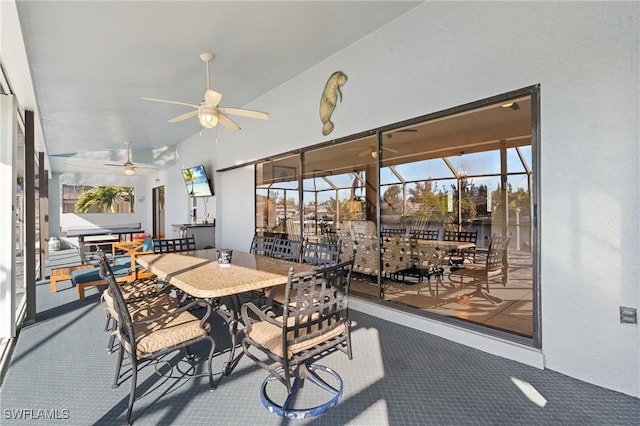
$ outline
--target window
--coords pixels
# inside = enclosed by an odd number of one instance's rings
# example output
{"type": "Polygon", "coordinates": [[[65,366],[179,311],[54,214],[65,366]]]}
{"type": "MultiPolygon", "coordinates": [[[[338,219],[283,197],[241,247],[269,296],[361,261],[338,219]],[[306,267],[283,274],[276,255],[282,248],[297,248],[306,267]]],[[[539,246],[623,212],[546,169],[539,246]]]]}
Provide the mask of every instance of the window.
{"type": "Polygon", "coordinates": [[[537,133],[537,87],[521,90],[405,122],[400,126],[373,131],[367,136],[325,146],[304,148],[302,154],[256,165],[256,231],[287,232],[280,222],[291,216],[302,225],[296,232],[309,240],[337,239],[342,241],[344,254],[357,250],[351,291],[446,320],[527,338],[538,344],[534,314],[539,298],[534,279],[535,228],[532,222],[534,199],[533,149],[537,133]],[[490,244],[500,237],[509,237],[509,244],[504,259],[504,279],[481,284],[455,281],[453,272],[472,264],[485,265],[490,244]],[[425,253],[440,259],[437,264],[423,260],[425,253]],[[302,212],[299,208],[299,184],[302,188],[302,212]],[[454,239],[445,245],[443,239],[454,239]]]}
{"type": "Polygon", "coordinates": [[[62,213],[105,213],[109,214],[126,213],[134,213],[135,198],[134,189],[130,187],[98,186],[74,185],[68,185],[64,184],[62,190],[62,213]]]}

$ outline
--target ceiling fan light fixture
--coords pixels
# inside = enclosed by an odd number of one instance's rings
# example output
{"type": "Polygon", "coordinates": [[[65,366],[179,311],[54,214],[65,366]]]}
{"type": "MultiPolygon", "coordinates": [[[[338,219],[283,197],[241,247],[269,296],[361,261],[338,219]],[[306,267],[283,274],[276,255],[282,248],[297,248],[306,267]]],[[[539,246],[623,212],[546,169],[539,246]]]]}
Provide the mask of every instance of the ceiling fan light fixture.
{"type": "MultiPolygon", "coordinates": [[[[130,160],[129,150],[128,152],[128,158],[126,162],[124,164],[124,174],[128,176],[133,176],[135,173],[135,169],[133,164],[130,160]]],[[[126,144],[129,145],[128,141],[126,144]]]]}
{"type": "Polygon", "coordinates": [[[200,112],[198,116],[201,126],[205,128],[215,128],[218,123],[218,116],[217,111],[211,108],[206,108],[202,107],[200,112]]]}
{"type": "Polygon", "coordinates": [[[377,159],[378,155],[378,152],[376,150],[372,150],[371,153],[372,158],[377,159]]]}

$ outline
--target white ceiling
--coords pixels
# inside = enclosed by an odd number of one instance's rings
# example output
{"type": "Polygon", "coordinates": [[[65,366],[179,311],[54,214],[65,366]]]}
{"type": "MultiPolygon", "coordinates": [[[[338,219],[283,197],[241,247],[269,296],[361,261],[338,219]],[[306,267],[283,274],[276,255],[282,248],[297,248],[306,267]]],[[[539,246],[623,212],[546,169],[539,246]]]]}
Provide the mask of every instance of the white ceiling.
{"type": "MultiPolygon", "coordinates": [[[[198,55],[209,50],[217,55],[211,65],[211,87],[224,95],[222,105],[241,107],[422,3],[398,1],[334,2],[209,1],[95,2],[19,1],[17,6],[35,91],[37,104],[52,171],[90,171],[99,166],[106,173],[122,173],[118,168],[101,166],[105,160],[125,162],[126,156],[124,141],[132,140],[133,162],[166,161],[151,151],[163,152],[200,131],[198,121],[193,119],[176,124],[167,123],[168,119],[187,111],[181,106],[143,101],[142,96],[197,103],[201,100],[206,85],[204,65],[198,55]]],[[[239,126],[248,118],[237,118],[239,126]]]]}

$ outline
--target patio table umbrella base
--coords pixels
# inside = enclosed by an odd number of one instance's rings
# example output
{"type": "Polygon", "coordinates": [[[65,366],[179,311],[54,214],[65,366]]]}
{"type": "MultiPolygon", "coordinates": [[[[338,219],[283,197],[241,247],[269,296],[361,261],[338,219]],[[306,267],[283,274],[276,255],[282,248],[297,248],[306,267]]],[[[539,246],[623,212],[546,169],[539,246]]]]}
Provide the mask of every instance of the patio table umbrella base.
{"type": "MultiPolygon", "coordinates": [[[[291,394],[287,394],[285,389],[285,398],[282,404],[276,403],[268,394],[268,388],[271,381],[278,380],[274,375],[270,375],[262,382],[260,398],[263,404],[270,412],[279,416],[291,419],[298,419],[315,417],[324,414],[328,409],[337,405],[343,394],[343,382],[340,376],[333,370],[325,366],[314,364],[302,364],[298,368],[294,381],[291,394]],[[329,400],[319,405],[307,408],[293,408],[299,390],[303,388],[305,382],[315,385],[330,396],[329,400]],[[328,381],[334,382],[333,386],[328,381]],[[322,373],[322,377],[318,372],[322,373]]],[[[282,373],[282,368],[276,370],[279,374],[282,373]]]]}

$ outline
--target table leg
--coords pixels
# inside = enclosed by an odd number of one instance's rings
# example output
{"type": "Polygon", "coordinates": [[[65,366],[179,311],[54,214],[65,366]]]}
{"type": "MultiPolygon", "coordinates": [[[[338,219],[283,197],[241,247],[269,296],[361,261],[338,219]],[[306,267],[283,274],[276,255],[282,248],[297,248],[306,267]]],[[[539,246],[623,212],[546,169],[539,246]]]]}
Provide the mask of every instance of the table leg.
{"type": "Polygon", "coordinates": [[[239,296],[233,294],[230,298],[232,306],[229,309],[229,314],[227,318],[223,316],[228,322],[228,327],[231,339],[231,345],[229,353],[229,359],[223,365],[223,369],[222,371],[225,376],[229,375],[237,363],[235,357],[235,353],[237,342],[238,327],[240,307],[239,296]]]}

